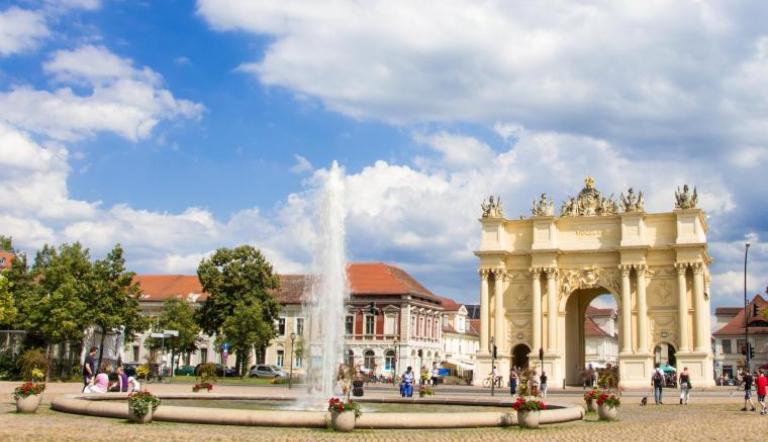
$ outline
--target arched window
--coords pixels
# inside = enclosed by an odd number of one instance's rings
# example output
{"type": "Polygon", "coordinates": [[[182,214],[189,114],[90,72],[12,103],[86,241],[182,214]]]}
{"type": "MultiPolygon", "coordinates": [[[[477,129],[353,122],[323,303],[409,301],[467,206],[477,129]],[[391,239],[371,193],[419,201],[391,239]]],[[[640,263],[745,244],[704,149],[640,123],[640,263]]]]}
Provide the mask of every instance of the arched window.
{"type": "Polygon", "coordinates": [[[373,370],[375,367],[375,355],[373,350],[366,350],[364,354],[364,366],[366,369],[373,370]]]}
{"type": "Polygon", "coordinates": [[[385,363],[384,370],[387,371],[393,371],[395,366],[395,351],[393,350],[388,350],[385,355],[385,363]]]}
{"type": "Polygon", "coordinates": [[[355,366],[355,362],[354,351],[350,349],[347,353],[347,366],[351,368],[355,366]]]}

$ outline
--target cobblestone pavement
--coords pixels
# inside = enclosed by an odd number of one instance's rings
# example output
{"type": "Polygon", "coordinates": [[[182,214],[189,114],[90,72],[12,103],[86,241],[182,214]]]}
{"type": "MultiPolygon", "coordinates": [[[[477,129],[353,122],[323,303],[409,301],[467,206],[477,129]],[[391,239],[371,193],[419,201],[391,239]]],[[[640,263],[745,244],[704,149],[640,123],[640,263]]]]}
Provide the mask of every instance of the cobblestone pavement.
{"type": "MultiPolygon", "coordinates": [[[[768,417],[756,413],[739,411],[741,404],[737,397],[702,398],[688,406],[670,405],[641,407],[635,398],[627,398],[620,410],[620,421],[612,423],[598,422],[595,416],[590,416],[584,421],[544,426],[538,430],[523,430],[515,427],[442,430],[359,430],[350,434],[340,434],[318,429],[245,427],[186,424],[158,422],[143,426],[129,423],[119,419],[89,417],[55,412],[48,408],[50,397],[78,389],[74,384],[52,384],[46,395],[45,403],[36,415],[18,415],[9,399],[0,402],[0,440],[57,440],[121,441],[126,440],[152,441],[199,440],[224,441],[250,440],[269,441],[323,441],[327,440],[404,441],[438,441],[557,440],[673,441],[682,440],[724,440],[765,441],[768,430],[768,417]]],[[[7,398],[14,384],[0,383],[0,394],[7,398]]],[[[173,386],[160,386],[153,391],[182,391],[173,386]]],[[[576,402],[576,398],[552,397],[555,402],[576,402]]],[[[668,394],[668,401],[674,400],[674,395],[668,394]]]]}

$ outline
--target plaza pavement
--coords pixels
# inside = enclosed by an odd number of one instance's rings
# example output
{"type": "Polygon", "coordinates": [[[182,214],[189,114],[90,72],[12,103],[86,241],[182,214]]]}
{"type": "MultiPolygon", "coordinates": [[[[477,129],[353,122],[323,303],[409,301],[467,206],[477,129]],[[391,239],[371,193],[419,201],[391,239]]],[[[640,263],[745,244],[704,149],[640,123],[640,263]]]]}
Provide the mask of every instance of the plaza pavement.
{"type": "MultiPolygon", "coordinates": [[[[51,411],[48,406],[52,397],[80,391],[80,385],[72,383],[51,383],[45,393],[43,405],[36,415],[17,415],[9,394],[18,383],[0,382],[0,395],[8,399],[0,402],[0,440],[27,441],[66,441],[71,440],[104,441],[188,441],[192,440],[221,441],[313,441],[317,440],[408,441],[494,441],[498,440],[661,441],[692,440],[764,441],[768,439],[768,416],[739,411],[743,402],[733,388],[718,388],[692,394],[691,404],[687,406],[676,405],[677,396],[673,390],[665,390],[666,405],[639,407],[641,391],[626,392],[620,411],[620,421],[613,423],[598,422],[595,416],[590,416],[584,421],[545,426],[538,430],[523,430],[516,427],[445,430],[368,430],[345,434],[334,433],[327,430],[292,428],[244,427],[157,422],[143,426],[128,423],[123,420],[72,415],[51,411]]],[[[297,395],[302,393],[301,389],[288,390],[285,386],[216,386],[216,392],[230,394],[255,393],[297,395]]],[[[489,389],[469,388],[437,388],[437,397],[489,397],[489,389]]],[[[580,388],[549,395],[552,402],[581,404],[580,388]]],[[[159,393],[188,393],[191,386],[178,384],[148,384],[149,390],[159,393]]],[[[367,397],[397,397],[397,390],[379,385],[366,391],[367,397]]]]}

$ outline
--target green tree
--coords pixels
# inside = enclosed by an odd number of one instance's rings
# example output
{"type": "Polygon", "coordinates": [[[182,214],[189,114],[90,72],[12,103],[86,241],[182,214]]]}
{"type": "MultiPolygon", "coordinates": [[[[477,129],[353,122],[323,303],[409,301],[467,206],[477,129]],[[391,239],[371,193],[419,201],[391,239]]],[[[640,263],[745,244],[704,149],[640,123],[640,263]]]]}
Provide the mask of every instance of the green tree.
{"type": "MultiPolygon", "coordinates": [[[[36,255],[31,275],[35,282],[31,287],[30,293],[19,307],[23,317],[23,328],[32,335],[40,338],[46,344],[46,356],[50,361],[52,345],[67,342],[82,340],[84,331],[91,323],[89,318],[90,308],[87,301],[91,288],[92,269],[88,250],[83,248],[79,243],[61,245],[58,250],[46,244],[36,255]]],[[[49,377],[51,363],[45,376],[49,377]]]]}
{"type": "Polygon", "coordinates": [[[239,355],[237,368],[241,375],[246,375],[247,356],[252,348],[268,343],[275,335],[275,331],[272,316],[259,301],[241,301],[236,304],[233,314],[227,317],[224,322],[219,340],[226,340],[239,355]]]}
{"type": "Polygon", "coordinates": [[[15,322],[18,315],[18,310],[14,301],[13,296],[10,290],[10,281],[4,276],[0,274],[0,326],[11,324],[15,322]]]}
{"type": "Polygon", "coordinates": [[[140,294],[140,287],[134,280],[135,274],[126,270],[123,248],[117,243],[106,257],[93,263],[91,282],[91,289],[87,297],[89,312],[88,317],[92,325],[97,326],[101,334],[101,338],[98,365],[100,366],[103,356],[105,339],[107,334],[117,332],[121,328],[127,340],[131,340],[137,332],[144,331],[148,325],[146,319],[141,315],[138,298],[140,294]]]}
{"type": "Polygon", "coordinates": [[[14,248],[13,247],[12,237],[3,235],[0,235],[0,250],[3,250],[11,252],[15,252],[14,248]]]}
{"type": "MultiPolygon", "coordinates": [[[[260,309],[259,318],[271,327],[278,314],[279,306],[273,294],[279,285],[279,280],[272,267],[259,250],[247,245],[243,245],[233,249],[225,248],[218,249],[211,257],[202,261],[198,268],[198,276],[205,291],[209,296],[198,315],[198,322],[205,333],[222,335],[222,329],[226,320],[232,316],[241,308],[260,309]]],[[[240,360],[250,347],[235,348],[240,360]]],[[[243,361],[239,361],[238,366],[243,365],[243,361]]]]}
{"type": "MultiPolygon", "coordinates": [[[[164,303],[162,312],[155,320],[155,328],[160,331],[165,330],[174,330],[178,331],[178,336],[164,339],[164,348],[172,350],[172,361],[176,354],[180,354],[191,353],[197,350],[199,343],[199,334],[201,329],[196,320],[195,314],[196,310],[193,303],[180,299],[177,298],[168,300],[164,303]]],[[[153,338],[147,343],[151,349],[159,349],[162,344],[160,339],[153,338]]]]}

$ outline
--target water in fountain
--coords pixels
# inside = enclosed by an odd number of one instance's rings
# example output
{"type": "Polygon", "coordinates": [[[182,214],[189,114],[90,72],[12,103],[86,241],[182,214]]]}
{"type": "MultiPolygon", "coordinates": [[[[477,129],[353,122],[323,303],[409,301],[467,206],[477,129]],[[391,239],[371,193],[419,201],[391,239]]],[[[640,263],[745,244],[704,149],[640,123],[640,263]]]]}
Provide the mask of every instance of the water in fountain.
{"type": "Polygon", "coordinates": [[[345,236],[344,173],[335,160],[324,180],[322,188],[318,195],[317,213],[315,219],[318,232],[313,262],[313,274],[317,276],[314,280],[309,304],[305,306],[310,328],[308,376],[307,381],[310,385],[310,402],[319,403],[333,396],[339,364],[343,362],[345,306],[349,293],[346,275],[345,236]]]}

